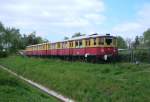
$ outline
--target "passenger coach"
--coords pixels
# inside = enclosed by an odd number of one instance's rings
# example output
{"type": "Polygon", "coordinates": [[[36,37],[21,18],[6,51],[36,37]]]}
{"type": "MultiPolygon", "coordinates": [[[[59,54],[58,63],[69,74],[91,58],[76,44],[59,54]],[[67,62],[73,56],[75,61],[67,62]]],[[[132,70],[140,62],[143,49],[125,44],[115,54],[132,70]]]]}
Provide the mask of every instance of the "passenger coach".
{"type": "Polygon", "coordinates": [[[112,36],[109,34],[107,34],[103,36],[95,34],[93,34],[93,35],[77,37],[75,38],[63,41],[57,42],[46,43],[34,45],[28,46],[26,48],[25,53],[27,56],[31,56],[48,57],[58,57],[62,59],[75,60],[85,60],[85,59],[89,61],[93,61],[104,60],[113,59],[117,56],[118,52],[117,45],[117,41],[116,37],[112,36]]]}

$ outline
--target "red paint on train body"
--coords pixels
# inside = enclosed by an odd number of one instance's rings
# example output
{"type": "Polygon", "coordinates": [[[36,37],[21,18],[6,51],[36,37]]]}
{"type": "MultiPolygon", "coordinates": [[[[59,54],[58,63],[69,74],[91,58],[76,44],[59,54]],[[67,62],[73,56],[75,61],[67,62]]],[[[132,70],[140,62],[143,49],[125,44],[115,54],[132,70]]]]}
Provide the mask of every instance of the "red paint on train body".
{"type": "Polygon", "coordinates": [[[74,48],[73,51],[72,55],[75,56],[84,56],[86,53],[86,48],[74,48]]]}

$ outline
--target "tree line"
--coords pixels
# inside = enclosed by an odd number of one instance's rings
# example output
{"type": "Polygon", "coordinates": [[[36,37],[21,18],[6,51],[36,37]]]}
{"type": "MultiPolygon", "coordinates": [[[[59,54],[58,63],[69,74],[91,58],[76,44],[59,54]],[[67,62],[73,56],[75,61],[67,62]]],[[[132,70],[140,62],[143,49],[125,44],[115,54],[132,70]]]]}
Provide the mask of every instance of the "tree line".
{"type": "Polygon", "coordinates": [[[0,52],[4,52],[11,53],[17,52],[18,50],[25,49],[26,46],[36,44],[47,42],[49,41],[47,40],[46,40],[38,36],[36,36],[36,32],[33,32],[27,35],[28,34],[21,34],[19,29],[13,28],[15,27],[9,28],[11,27],[5,27],[0,21],[0,52]]]}
{"type": "MultiPolygon", "coordinates": [[[[130,39],[131,38],[124,39],[123,37],[119,36],[117,36],[117,44],[119,45],[117,45],[119,49],[126,49],[135,48],[133,49],[142,48],[149,48],[150,46],[150,29],[149,29],[145,31],[142,36],[136,36],[134,40],[130,39]]],[[[79,32],[76,33],[70,37],[73,38],[87,35],[85,34],[83,34],[79,32]]],[[[68,37],[64,37],[64,40],[68,40],[70,38],[68,37]]]]}
{"type": "MultiPolygon", "coordinates": [[[[43,37],[36,36],[36,32],[33,32],[27,35],[28,34],[21,34],[19,29],[12,27],[13,28],[7,27],[5,27],[0,21],[0,52],[4,52],[3,51],[10,53],[13,53],[21,49],[25,49],[26,46],[36,44],[48,42],[48,40],[41,38],[43,37]]],[[[132,40],[128,38],[129,39],[124,39],[123,37],[119,36],[117,36],[117,40],[118,48],[123,49],[131,48],[131,47],[136,49],[139,48],[144,48],[148,47],[149,49],[150,45],[150,29],[149,29],[145,31],[142,36],[136,36],[135,40],[132,40]]],[[[79,32],[72,35],[72,38],[86,35],[87,34],[83,34],[79,32]]],[[[65,40],[69,39],[69,37],[64,37],[64,41],[65,40]]]]}
{"type": "Polygon", "coordinates": [[[123,39],[123,38],[119,36],[118,38],[117,36],[118,40],[117,38],[118,42],[118,48],[127,48],[131,49],[129,48],[138,49],[150,48],[150,28],[146,30],[146,32],[145,30],[141,36],[136,36],[134,40],[130,39],[131,38],[123,39]]]}

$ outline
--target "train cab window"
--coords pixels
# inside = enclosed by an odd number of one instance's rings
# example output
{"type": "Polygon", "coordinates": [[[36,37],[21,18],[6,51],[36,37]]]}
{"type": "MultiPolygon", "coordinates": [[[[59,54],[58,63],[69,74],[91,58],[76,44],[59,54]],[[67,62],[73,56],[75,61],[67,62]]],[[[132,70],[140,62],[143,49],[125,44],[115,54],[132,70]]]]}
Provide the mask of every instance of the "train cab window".
{"type": "Polygon", "coordinates": [[[99,38],[99,45],[104,45],[104,38],[99,38]]]}
{"type": "Polygon", "coordinates": [[[111,45],[113,40],[111,39],[113,38],[106,38],[106,43],[107,45],[111,45]]]}
{"type": "Polygon", "coordinates": [[[94,45],[96,45],[96,38],[92,39],[94,40],[94,45]]]}

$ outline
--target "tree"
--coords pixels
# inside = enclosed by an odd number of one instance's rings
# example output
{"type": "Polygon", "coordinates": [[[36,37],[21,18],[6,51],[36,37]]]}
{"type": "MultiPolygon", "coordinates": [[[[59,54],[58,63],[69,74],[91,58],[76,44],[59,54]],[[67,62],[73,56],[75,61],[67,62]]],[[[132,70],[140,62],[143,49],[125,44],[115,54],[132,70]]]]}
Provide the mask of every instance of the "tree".
{"type": "Polygon", "coordinates": [[[124,39],[120,36],[118,36],[117,39],[118,48],[124,49],[127,48],[127,45],[124,39]]]}
{"type": "Polygon", "coordinates": [[[144,39],[144,41],[147,47],[150,47],[150,27],[148,30],[143,33],[144,39]]]}
{"type": "Polygon", "coordinates": [[[24,35],[21,34],[19,29],[7,27],[3,27],[5,26],[0,22],[0,52],[4,50],[5,48],[6,52],[11,53],[17,52],[17,51],[21,49],[25,49],[26,46],[29,45],[37,44],[42,43],[48,42],[49,41],[38,36],[36,36],[36,32],[32,32],[31,34],[27,35],[24,34],[24,35]]]}
{"type": "Polygon", "coordinates": [[[140,40],[138,36],[136,36],[135,41],[133,44],[133,47],[136,49],[140,44],[140,40]]]}
{"type": "Polygon", "coordinates": [[[133,44],[132,45],[132,41],[131,38],[127,38],[126,40],[127,46],[130,50],[131,49],[133,44]]]}
{"type": "Polygon", "coordinates": [[[24,34],[22,38],[24,43],[25,43],[25,46],[37,44],[41,43],[45,43],[49,41],[46,39],[41,38],[43,37],[36,36],[36,32],[33,32],[28,35],[28,36],[24,34]]]}
{"type": "Polygon", "coordinates": [[[77,33],[76,33],[71,37],[73,38],[83,36],[87,34],[82,34],[79,32],[77,33]]]}
{"type": "Polygon", "coordinates": [[[19,49],[21,48],[22,44],[21,35],[19,29],[13,28],[5,28],[5,33],[3,35],[3,45],[5,49],[9,52],[15,52],[19,49]]]}
{"type": "Polygon", "coordinates": [[[64,40],[68,40],[70,38],[65,36],[64,39],[64,40]]]}
{"type": "Polygon", "coordinates": [[[4,32],[5,28],[4,30],[4,26],[0,21],[0,51],[4,50],[3,49],[3,44],[2,46],[3,42],[3,36],[4,32]]]}
{"type": "Polygon", "coordinates": [[[36,33],[37,32],[32,32],[32,33],[28,35],[27,40],[27,45],[31,45],[36,44],[35,41],[36,35],[35,37],[36,33]]]}

